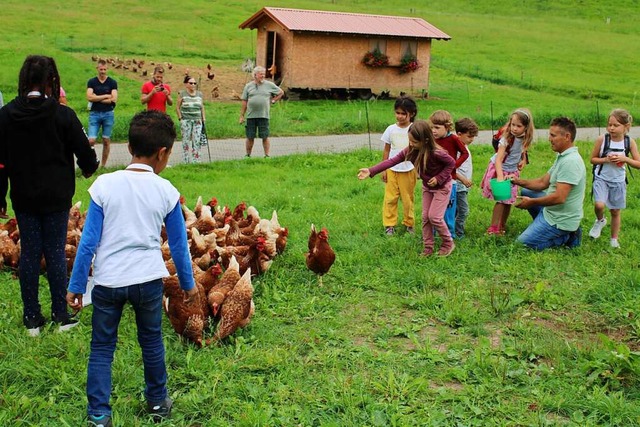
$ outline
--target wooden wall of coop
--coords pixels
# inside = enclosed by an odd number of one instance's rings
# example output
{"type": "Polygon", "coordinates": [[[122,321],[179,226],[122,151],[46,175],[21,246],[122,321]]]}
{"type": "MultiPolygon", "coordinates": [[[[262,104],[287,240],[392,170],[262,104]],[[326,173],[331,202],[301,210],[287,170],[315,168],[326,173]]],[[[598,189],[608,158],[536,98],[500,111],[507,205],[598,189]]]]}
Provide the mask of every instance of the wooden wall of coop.
{"type": "Polygon", "coordinates": [[[370,89],[375,95],[387,91],[393,96],[403,92],[417,96],[425,96],[429,89],[429,70],[431,50],[431,39],[419,39],[367,37],[350,35],[320,34],[287,31],[272,21],[266,21],[258,28],[256,60],[258,64],[268,69],[267,77],[272,78],[285,89],[329,89],[334,88],[355,89],[370,89]],[[388,57],[389,64],[381,67],[370,67],[362,63],[364,55],[377,48],[388,57]],[[414,55],[420,65],[417,70],[402,73],[400,68],[402,59],[409,53],[414,55]]]}

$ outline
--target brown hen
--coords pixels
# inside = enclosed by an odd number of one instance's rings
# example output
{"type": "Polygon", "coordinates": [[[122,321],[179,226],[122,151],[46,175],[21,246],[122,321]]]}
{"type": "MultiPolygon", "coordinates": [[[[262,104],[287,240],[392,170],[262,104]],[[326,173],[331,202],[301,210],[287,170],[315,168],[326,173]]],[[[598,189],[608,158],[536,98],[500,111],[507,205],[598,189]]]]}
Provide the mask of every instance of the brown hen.
{"type": "Polygon", "coordinates": [[[196,282],[200,296],[200,301],[192,304],[185,303],[185,293],[180,287],[179,281],[177,276],[170,276],[163,279],[164,290],[163,301],[163,306],[173,328],[180,335],[193,342],[201,348],[203,345],[203,331],[206,323],[205,312],[206,302],[203,306],[204,298],[204,290],[201,285],[196,282]]]}
{"type": "Polygon", "coordinates": [[[235,286],[228,294],[223,304],[220,309],[220,321],[215,334],[212,340],[218,342],[232,334],[239,328],[246,326],[249,322],[255,310],[255,306],[252,299],[253,295],[253,288],[251,282],[251,271],[249,268],[235,286]]]}
{"type": "Polygon", "coordinates": [[[309,269],[318,275],[318,282],[319,286],[322,286],[322,276],[328,272],[335,260],[335,253],[329,244],[328,239],[328,232],[326,228],[322,228],[320,232],[317,232],[314,223],[311,226],[311,232],[308,243],[309,252],[305,254],[306,258],[306,264],[309,269]]]}
{"type": "Polygon", "coordinates": [[[214,318],[218,317],[219,310],[229,292],[233,289],[241,277],[239,273],[239,266],[236,258],[232,256],[228,268],[223,274],[218,283],[211,289],[207,295],[207,299],[209,307],[212,312],[214,318]]]}

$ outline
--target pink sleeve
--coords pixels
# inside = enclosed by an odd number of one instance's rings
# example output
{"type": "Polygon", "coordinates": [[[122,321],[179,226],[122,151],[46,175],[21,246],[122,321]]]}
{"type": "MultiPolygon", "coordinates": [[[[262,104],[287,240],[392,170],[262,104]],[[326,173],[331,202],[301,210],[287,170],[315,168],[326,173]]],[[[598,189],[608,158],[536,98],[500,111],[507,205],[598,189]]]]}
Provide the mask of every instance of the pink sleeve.
{"type": "Polygon", "coordinates": [[[60,89],[59,97],[66,97],[66,93],[64,89],[61,86],[60,89]]]}

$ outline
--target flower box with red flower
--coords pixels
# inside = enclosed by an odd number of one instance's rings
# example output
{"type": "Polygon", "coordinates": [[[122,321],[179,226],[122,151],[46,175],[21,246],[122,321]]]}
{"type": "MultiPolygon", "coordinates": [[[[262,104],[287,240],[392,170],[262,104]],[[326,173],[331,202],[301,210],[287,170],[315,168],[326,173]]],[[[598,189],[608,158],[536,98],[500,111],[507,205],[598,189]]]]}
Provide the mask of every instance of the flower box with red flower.
{"type": "Polygon", "coordinates": [[[363,58],[361,62],[366,66],[374,68],[383,67],[389,65],[389,60],[388,56],[377,49],[366,53],[363,58]]]}
{"type": "Polygon", "coordinates": [[[400,64],[399,71],[401,74],[405,73],[414,72],[423,66],[417,59],[414,55],[408,54],[403,57],[400,64]]]}

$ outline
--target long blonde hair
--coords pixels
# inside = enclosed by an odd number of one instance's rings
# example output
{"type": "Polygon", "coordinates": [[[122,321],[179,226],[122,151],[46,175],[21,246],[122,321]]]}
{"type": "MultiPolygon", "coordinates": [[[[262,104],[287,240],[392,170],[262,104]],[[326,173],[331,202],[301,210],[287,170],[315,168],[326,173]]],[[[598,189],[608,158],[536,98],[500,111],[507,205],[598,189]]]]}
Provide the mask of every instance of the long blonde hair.
{"type": "Polygon", "coordinates": [[[408,132],[410,137],[418,143],[416,147],[411,146],[410,150],[407,153],[407,160],[412,161],[417,172],[420,173],[426,170],[427,163],[429,155],[435,151],[439,147],[436,143],[430,126],[428,122],[424,120],[416,120],[410,127],[408,132]]]}

